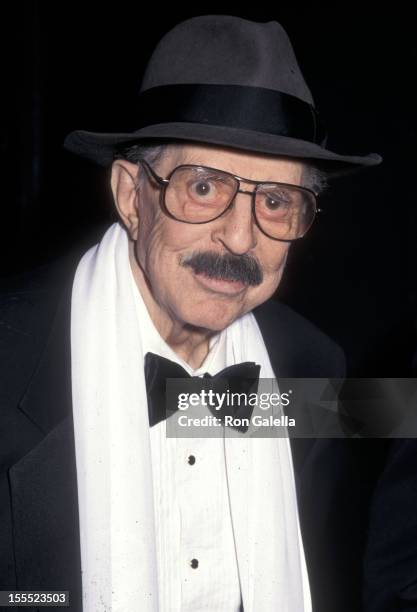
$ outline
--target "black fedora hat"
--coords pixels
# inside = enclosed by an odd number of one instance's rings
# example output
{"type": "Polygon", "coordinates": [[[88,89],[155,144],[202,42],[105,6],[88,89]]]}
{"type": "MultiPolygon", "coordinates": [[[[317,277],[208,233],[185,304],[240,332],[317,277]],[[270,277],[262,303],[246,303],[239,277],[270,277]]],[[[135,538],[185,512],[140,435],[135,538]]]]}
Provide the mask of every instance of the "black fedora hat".
{"type": "Polygon", "coordinates": [[[78,130],[68,134],[64,144],[67,149],[103,165],[111,164],[117,147],[145,140],[166,139],[190,141],[225,146],[254,152],[315,160],[327,171],[329,177],[342,175],[379,164],[383,158],[374,152],[364,155],[341,155],[326,148],[327,136],[310,91],[303,77],[288,35],[278,22],[260,23],[229,15],[206,15],[191,18],[178,24],[161,39],[147,64],[139,94],[135,131],[128,133],[96,133],[78,130]]]}

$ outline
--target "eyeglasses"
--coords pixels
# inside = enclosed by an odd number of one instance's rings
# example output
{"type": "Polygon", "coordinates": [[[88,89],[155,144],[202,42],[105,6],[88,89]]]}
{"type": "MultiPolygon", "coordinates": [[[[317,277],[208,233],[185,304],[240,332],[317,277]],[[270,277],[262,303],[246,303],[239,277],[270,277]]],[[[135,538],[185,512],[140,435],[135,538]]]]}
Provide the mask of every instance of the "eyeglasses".
{"type": "Polygon", "coordinates": [[[160,177],[145,160],[139,161],[161,188],[160,199],[160,206],[166,214],[177,221],[194,224],[208,223],[220,217],[232,207],[237,193],[244,193],[252,196],[252,211],[257,227],[268,237],[275,240],[290,242],[303,237],[311,226],[315,218],[317,212],[321,212],[316,203],[316,194],[310,189],[285,183],[273,182],[260,182],[240,177],[219,169],[197,165],[180,165],[173,169],[166,178],[160,177]],[[241,182],[255,184],[253,191],[241,190],[241,182]]]}

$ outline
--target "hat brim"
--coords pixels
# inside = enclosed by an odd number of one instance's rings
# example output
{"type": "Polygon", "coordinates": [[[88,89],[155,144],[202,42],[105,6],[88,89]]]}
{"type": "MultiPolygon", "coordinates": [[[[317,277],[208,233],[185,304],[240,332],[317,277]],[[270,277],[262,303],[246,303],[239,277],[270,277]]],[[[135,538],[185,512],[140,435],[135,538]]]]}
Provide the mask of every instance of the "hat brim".
{"type": "Polygon", "coordinates": [[[259,153],[309,159],[318,161],[325,169],[330,178],[347,174],[380,164],[383,160],[379,154],[371,153],[362,156],[354,155],[341,155],[311,142],[282,136],[228,127],[191,123],[162,123],[142,128],[132,133],[97,133],[79,130],[70,133],[65,139],[64,148],[104,166],[110,165],[114,159],[115,150],[121,145],[138,142],[144,139],[168,139],[190,141],[217,145],[259,153]]]}

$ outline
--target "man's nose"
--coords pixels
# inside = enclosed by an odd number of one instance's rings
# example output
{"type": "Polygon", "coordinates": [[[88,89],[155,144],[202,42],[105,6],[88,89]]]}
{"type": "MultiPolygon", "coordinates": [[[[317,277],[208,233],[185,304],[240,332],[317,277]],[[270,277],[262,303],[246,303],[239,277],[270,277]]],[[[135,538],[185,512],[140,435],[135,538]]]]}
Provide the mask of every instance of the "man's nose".
{"type": "Polygon", "coordinates": [[[232,205],[226,213],[218,219],[218,224],[213,230],[212,236],[213,240],[222,242],[225,247],[231,252],[235,254],[243,254],[254,248],[257,245],[255,220],[252,213],[252,196],[251,192],[244,190],[237,192],[232,205]]]}

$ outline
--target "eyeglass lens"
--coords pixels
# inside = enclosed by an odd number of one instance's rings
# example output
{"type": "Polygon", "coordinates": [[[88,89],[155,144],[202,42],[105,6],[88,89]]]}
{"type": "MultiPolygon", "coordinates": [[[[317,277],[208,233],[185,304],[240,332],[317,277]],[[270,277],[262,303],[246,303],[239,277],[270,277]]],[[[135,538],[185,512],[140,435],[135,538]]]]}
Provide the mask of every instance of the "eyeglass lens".
{"type": "MultiPolygon", "coordinates": [[[[177,168],[171,176],[165,194],[165,206],[172,215],[179,220],[191,223],[203,223],[215,219],[223,213],[235,196],[239,188],[239,181],[229,174],[202,167],[183,166],[177,168]]],[[[313,222],[316,208],[314,195],[307,191],[300,190],[295,187],[266,183],[256,185],[255,202],[255,213],[258,224],[266,234],[276,239],[291,240],[298,238],[304,235],[313,222]]]]}

